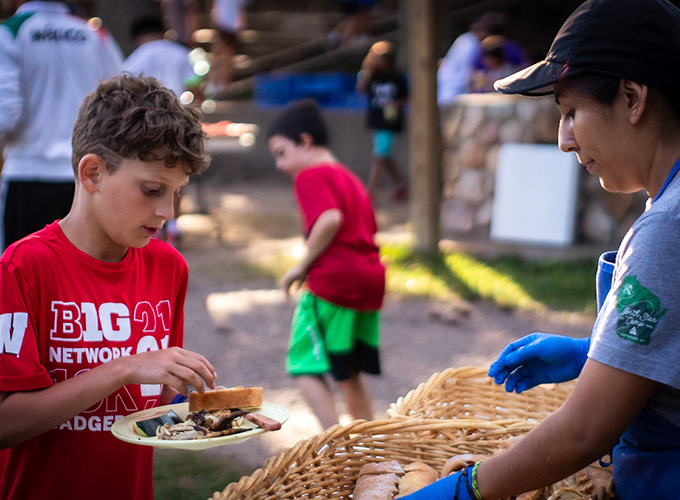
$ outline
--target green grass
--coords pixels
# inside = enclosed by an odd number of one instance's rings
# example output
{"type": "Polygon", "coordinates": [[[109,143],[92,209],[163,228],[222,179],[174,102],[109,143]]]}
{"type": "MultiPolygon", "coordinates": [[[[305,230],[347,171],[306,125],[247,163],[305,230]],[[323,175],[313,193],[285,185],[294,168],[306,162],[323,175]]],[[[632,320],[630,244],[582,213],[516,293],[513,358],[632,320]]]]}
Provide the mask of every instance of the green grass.
{"type": "Polygon", "coordinates": [[[215,491],[222,491],[229,483],[240,480],[241,475],[230,467],[229,463],[217,461],[208,454],[190,451],[170,451],[165,450],[155,452],[154,463],[154,500],[205,500],[211,498],[215,491]]]}
{"type": "Polygon", "coordinates": [[[526,260],[513,256],[506,256],[493,259],[483,259],[459,252],[433,255],[420,254],[403,245],[382,245],[381,256],[387,267],[387,292],[408,296],[419,296],[442,300],[464,299],[469,300],[481,299],[490,301],[502,308],[512,310],[548,310],[575,312],[595,316],[595,279],[596,259],[585,259],[569,261],[549,260],[526,260]]]}

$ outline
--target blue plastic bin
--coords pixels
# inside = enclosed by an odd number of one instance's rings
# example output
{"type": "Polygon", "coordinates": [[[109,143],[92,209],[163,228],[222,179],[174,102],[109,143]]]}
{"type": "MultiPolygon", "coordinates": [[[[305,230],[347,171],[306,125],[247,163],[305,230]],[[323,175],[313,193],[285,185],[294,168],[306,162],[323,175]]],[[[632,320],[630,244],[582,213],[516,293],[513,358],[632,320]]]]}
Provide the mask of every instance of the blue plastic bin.
{"type": "Polygon", "coordinates": [[[266,74],[257,74],[254,79],[254,96],[256,104],[263,107],[267,107],[286,106],[292,99],[293,77],[289,74],[266,74]]]}
{"type": "Polygon", "coordinates": [[[365,97],[357,94],[355,89],[356,77],[353,73],[335,72],[337,73],[315,73],[263,74],[255,76],[255,96],[256,104],[262,106],[284,106],[293,100],[298,100],[308,98],[313,98],[323,107],[359,108],[365,106],[365,97]]]}

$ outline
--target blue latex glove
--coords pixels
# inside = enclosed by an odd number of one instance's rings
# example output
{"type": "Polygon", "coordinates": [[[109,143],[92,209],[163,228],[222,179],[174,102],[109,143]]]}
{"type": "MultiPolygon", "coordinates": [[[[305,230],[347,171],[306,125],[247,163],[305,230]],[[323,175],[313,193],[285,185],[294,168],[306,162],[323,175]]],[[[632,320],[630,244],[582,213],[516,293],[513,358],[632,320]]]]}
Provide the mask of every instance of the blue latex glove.
{"type": "Polygon", "coordinates": [[[405,500],[476,500],[471,494],[471,489],[468,483],[469,479],[469,472],[470,468],[460,471],[438,480],[430,485],[402,498],[405,500]]]}
{"type": "Polygon", "coordinates": [[[507,345],[499,357],[490,367],[488,374],[498,384],[505,382],[506,391],[519,393],[543,383],[557,383],[572,380],[578,377],[585,363],[590,344],[590,337],[576,339],[563,336],[540,333],[533,333],[507,345]]]}

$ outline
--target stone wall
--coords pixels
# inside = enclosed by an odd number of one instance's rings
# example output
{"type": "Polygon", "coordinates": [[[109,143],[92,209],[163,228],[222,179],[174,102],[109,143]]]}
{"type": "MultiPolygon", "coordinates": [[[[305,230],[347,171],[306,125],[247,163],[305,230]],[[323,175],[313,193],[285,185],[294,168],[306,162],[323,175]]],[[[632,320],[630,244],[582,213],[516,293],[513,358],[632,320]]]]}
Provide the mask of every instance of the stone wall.
{"type": "MultiPolygon", "coordinates": [[[[456,102],[442,110],[442,179],[443,185],[442,230],[446,234],[488,237],[491,220],[495,173],[499,147],[505,143],[556,144],[559,119],[559,110],[552,97],[531,98],[493,94],[461,95],[456,102]]],[[[580,178],[576,228],[576,243],[592,243],[617,245],[632,223],[644,209],[645,197],[643,193],[629,194],[610,194],[601,188],[597,179],[583,171],[580,178]]]]}

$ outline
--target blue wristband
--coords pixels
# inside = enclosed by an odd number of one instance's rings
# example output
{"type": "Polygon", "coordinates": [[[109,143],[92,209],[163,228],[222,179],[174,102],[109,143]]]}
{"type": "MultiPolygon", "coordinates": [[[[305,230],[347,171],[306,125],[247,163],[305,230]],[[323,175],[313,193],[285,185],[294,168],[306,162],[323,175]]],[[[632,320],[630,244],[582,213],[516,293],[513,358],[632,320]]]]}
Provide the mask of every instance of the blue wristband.
{"type": "Polygon", "coordinates": [[[185,396],[180,393],[179,393],[175,396],[174,396],[170,403],[171,404],[176,404],[184,402],[188,399],[188,396],[185,396]]]}

